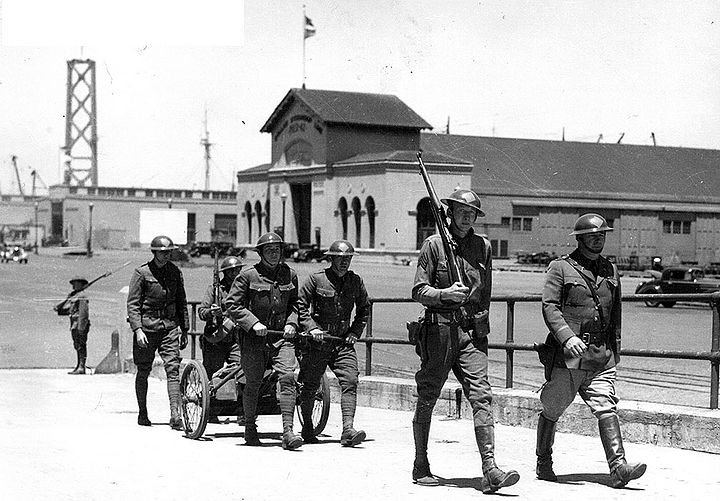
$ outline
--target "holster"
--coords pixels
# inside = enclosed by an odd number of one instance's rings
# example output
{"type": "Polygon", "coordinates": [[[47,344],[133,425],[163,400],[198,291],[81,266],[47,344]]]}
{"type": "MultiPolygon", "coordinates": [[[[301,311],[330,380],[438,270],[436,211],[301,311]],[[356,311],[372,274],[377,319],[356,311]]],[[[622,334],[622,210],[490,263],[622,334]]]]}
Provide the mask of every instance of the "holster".
{"type": "Polygon", "coordinates": [[[545,342],[539,343],[535,343],[534,346],[535,351],[537,351],[539,360],[544,367],[544,376],[546,381],[550,380],[553,368],[555,365],[555,361],[557,353],[557,343],[552,334],[548,333],[545,342]]]}
{"type": "Polygon", "coordinates": [[[408,339],[415,347],[416,354],[422,359],[424,355],[424,341],[426,329],[426,325],[424,316],[422,316],[416,321],[410,321],[406,323],[408,334],[408,339]]]}
{"type": "Polygon", "coordinates": [[[475,314],[473,317],[473,328],[475,335],[475,337],[480,338],[486,337],[490,334],[489,315],[489,310],[485,310],[475,314]]]}

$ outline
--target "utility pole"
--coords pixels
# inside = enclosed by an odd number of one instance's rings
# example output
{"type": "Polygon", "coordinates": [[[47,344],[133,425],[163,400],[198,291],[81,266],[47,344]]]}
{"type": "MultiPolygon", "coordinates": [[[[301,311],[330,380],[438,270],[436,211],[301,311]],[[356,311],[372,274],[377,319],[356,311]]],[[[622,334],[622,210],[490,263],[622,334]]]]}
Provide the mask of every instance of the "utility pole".
{"type": "Polygon", "coordinates": [[[205,150],[205,183],[204,187],[205,191],[210,191],[210,160],[211,156],[210,152],[210,148],[213,144],[209,142],[209,133],[207,127],[207,108],[205,111],[204,124],[204,128],[205,136],[201,140],[201,144],[205,150]]]}

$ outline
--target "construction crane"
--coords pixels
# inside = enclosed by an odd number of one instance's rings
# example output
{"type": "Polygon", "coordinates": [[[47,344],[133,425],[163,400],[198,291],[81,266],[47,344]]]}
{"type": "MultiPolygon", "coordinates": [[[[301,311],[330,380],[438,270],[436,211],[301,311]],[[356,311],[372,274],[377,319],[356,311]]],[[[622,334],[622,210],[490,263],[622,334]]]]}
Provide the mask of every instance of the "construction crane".
{"type": "Polygon", "coordinates": [[[13,164],[15,173],[17,178],[18,188],[20,195],[24,197],[24,193],[20,177],[19,170],[17,166],[17,156],[15,155],[11,155],[11,160],[13,164]]]}
{"type": "Polygon", "coordinates": [[[49,190],[47,185],[42,179],[40,175],[37,171],[36,169],[32,169],[31,173],[32,179],[32,195],[31,195],[34,199],[36,196],[36,181],[39,181],[45,190],[49,190]]]}

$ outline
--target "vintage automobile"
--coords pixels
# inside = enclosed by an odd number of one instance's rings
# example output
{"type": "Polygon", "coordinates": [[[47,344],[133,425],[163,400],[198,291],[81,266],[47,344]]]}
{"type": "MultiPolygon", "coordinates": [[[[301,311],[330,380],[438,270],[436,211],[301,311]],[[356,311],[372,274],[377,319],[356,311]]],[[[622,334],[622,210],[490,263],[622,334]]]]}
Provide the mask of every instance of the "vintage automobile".
{"type": "Polygon", "coordinates": [[[327,251],[322,249],[315,244],[314,244],[309,247],[304,247],[300,248],[292,254],[293,262],[309,262],[313,260],[320,262],[326,259],[325,252],[327,251]]]}
{"type": "Polygon", "coordinates": [[[15,245],[0,250],[1,255],[2,253],[1,259],[3,263],[8,262],[17,262],[23,264],[28,264],[28,255],[26,250],[20,245],[15,245]]]}
{"type": "MultiPolygon", "coordinates": [[[[720,281],[705,278],[705,274],[703,269],[699,267],[679,266],[672,266],[664,269],[659,278],[640,283],[637,287],[635,293],[638,294],[688,294],[711,293],[720,291],[720,281]]],[[[647,307],[657,307],[661,303],[664,307],[671,308],[676,304],[676,300],[668,300],[662,301],[652,300],[644,301],[647,307]]]]}

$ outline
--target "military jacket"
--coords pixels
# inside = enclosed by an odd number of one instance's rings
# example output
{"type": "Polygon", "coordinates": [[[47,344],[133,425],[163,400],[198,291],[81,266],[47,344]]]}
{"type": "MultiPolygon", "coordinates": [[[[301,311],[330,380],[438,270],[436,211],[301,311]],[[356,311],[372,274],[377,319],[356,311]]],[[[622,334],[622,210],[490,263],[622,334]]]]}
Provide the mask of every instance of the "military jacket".
{"type": "Polygon", "coordinates": [[[330,267],[311,274],[299,290],[299,318],[302,329],[308,331],[314,328],[328,331],[329,335],[344,337],[352,334],[357,338],[361,337],[368,320],[370,308],[370,304],[367,292],[361,277],[349,270],[343,277],[339,277],[330,267]],[[355,317],[351,323],[351,316],[355,308],[355,317]]]}
{"type": "MultiPolygon", "coordinates": [[[[212,304],[217,304],[220,306],[223,313],[223,320],[228,319],[226,299],[227,299],[231,284],[228,284],[224,281],[220,281],[220,298],[215,299],[215,289],[212,284],[207,288],[205,294],[201,303],[198,307],[198,316],[202,321],[207,322],[212,321],[212,316],[210,313],[210,308],[212,304]]],[[[225,336],[224,340],[229,341],[234,340],[233,336],[225,336]]],[[[238,329],[234,325],[233,330],[238,329]]],[[[225,321],[224,323],[227,328],[227,324],[225,321]]]]}
{"type": "Polygon", "coordinates": [[[283,330],[286,325],[298,326],[298,281],[296,272],[285,263],[281,263],[273,270],[266,267],[261,261],[252,267],[243,269],[237,276],[232,285],[226,300],[227,311],[231,319],[245,332],[249,332],[256,323],[260,322],[272,330],[283,330]]]}
{"type": "Polygon", "coordinates": [[[189,328],[189,316],[187,310],[187,303],[183,277],[177,266],[170,262],[161,268],[156,265],[153,260],[135,269],[131,278],[127,301],[127,310],[130,326],[133,331],[140,328],[147,332],[155,332],[168,331],[179,327],[183,332],[187,332],[189,328]]]}
{"type": "Polygon", "coordinates": [[[412,293],[412,297],[432,311],[443,313],[451,312],[462,307],[468,314],[473,315],[489,310],[492,285],[492,253],[489,241],[471,229],[464,238],[455,238],[458,245],[456,250],[462,281],[471,289],[466,302],[461,305],[441,300],[440,290],[452,285],[448,265],[440,235],[435,234],[427,238],[424,242],[419,255],[412,293]]]}
{"type": "Polygon", "coordinates": [[[82,292],[75,295],[71,298],[65,301],[58,313],[64,315],[69,315],[70,321],[70,329],[82,333],[88,333],[90,325],[89,314],[89,300],[82,292]]]}
{"type": "MultiPolygon", "coordinates": [[[[592,333],[603,336],[606,342],[605,364],[602,355],[594,346],[580,358],[564,358],[565,365],[570,368],[581,368],[596,369],[614,366],[619,360],[619,354],[621,334],[621,289],[619,276],[616,266],[601,256],[597,264],[597,276],[580,264],[580,272],[568,262],[564,256],[551,262],[548,267],[542,297],[542,311],[545,322],[557,343],[556,349],[561,356],[555,358],[563,361],[562,346],[571,336],[592,333]],[[587,281],[579,273],[586,276],[595,289],[598,297],[602,315],[598,311],[587,281]]],[[[569,257],[577,258],[577,250],[569,257]]]]}

